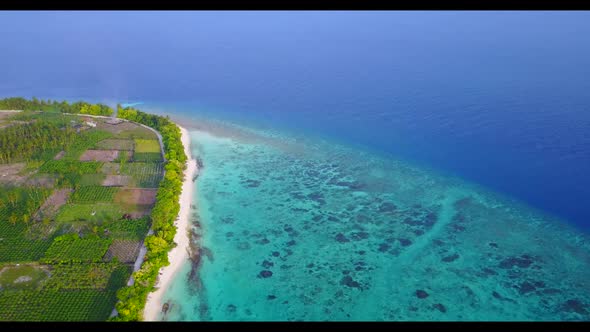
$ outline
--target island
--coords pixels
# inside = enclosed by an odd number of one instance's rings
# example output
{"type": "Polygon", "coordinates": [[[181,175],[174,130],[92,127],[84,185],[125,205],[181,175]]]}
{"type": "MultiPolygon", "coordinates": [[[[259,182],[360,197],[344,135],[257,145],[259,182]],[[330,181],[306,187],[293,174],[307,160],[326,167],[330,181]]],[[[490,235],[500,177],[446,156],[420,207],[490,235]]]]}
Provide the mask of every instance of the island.
{"type": "Polygon", "coordinates": [[[106,105],[81,102],[72,103],[37,99],[8,98],[0,100],[0,243],[0,320],[13,321],[138,321],[144,319],[144,307],[149,320],[154,318],[149,309],[159,305],[159,288],[164,289],[186,256],[188,215],[193,187],[191,179],[198,170],[197,162],[191,158],[188,132],[165,117],[146,113],[132,107],[117,106],[117,112],[106,105]],[[154,291],[149,304],[146,309],[147,295],[154,291]]]}

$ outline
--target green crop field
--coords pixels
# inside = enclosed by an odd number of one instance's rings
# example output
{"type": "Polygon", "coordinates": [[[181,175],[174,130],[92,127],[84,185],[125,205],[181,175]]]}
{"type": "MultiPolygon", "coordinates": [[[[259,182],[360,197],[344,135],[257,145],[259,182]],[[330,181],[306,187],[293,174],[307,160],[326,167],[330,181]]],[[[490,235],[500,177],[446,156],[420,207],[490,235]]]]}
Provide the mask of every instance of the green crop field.
{"type": "Polygon", "coordinates": [[[82,321],[87,320],[91,321],[104,320],[108,315],[112,309],[116,300],[115,294],[109,294],[108,292],[96,290],[86,290],[64,291],[61,290],[57,291],[7,291],[0,295],[0,319],[10,321],[82,321]]]}
{"type": "MultiPolygon", "coordinates": [[[[130,269],[126,266],[119,266],[106,278],[107,282],[105,289],[79,288],[72,289],[65,281],[74,277],[86,279],[87,278],[94,280],[91,274],[84,275],[79,272],[75,270],[71,278],[66,278],[60,273],[55,277],[61,280],[54,283],[50,278],[45,287],[36,290],[0,291],[0,320],[7,321],[104,321],[110,314],[116,302],[116,291],[124,285],[130,274],[130,269]]],[[[89,284],[89,280],[77,281],[82,286],[89,284]]]]}
{"type": "Polygon", "coordinates": [[[115,194],[120,190],[116,187],[92,186],[85,186],[78,189],[70,196],[69,201],[71,203],[83,203],[106,202],[112,202],[115,194]]]}
{"type": "Polygon", "coordinates": [[[31,261],[40,258],[49,245],[50,241],[40,240],[35,241],[30,239],[27,233],[29,226],[32,222],[33,215],[50,193],[48,189],[0,188],[0,239],[0,262],[12,262],[31,261]]]}
{"type": "Polygon", "coordinates": [[[136,162],[159,162],[163,161],[163,159],[161,153],[149,152],[137,153],[136,151],[133,156],[133,161],[136,162]]]}
{"type": "Polygon", "coordinates": [[[140,139],[135,139],[135,152],[138,153],[161,152],[160,147],[158,140],[140,139]]]}
{"type": "Polygon", "coordinates": [[[109,246],[112,241],[112,238],[102,238],[95,235],[88,235],[82,238],[80,238],[77,234],[69,233],[55,238],[51,245],[47,250],[44,256],[40,261],[44,263],[54,263],[89,262],[96,262],[101,261],[109,246]]]}
{"type": "Polygon", "coordinates": [[[47,290],[67,290],[95,289],[102,290],[107,287],[110,275],[116,270],[121,267],[121,263],[111,262],[106,263],[69,264],[58,264],[54,265],[51,271],[51,277],[44,283],[43,288],[47,290]]]}
{"type": "Polygon", "coordinates": [[[163,175],[163,171],[164,169],[162,163],[141,163],[135,162],[133,163],[129,163],[123,168],[122,173],[127,175],[131,175],[136,183],[137,187],[152,188],[156,188],[163,175]]]}
{"type": "Polygon", "coordinates": [[[148,232],[150,221],[148,217],[144,217],[139,219],[129,220],[116,220],[104,225],[104,228],[108,230],[113,238],[122,239],[138,240],[144,238],[148,232]]]}
{"type": "Polygon", "coordinates": [[[85,162],[66,160],[49,160],[42,165],[39,169],[39,173],[49,173],[66,174],[70,173],[79,174],[89,174],[98,173],[103,163],[101,162],[95,162],[91,161],[85,162]]]}
{"type": "Polygon", "coordinates": [[[14,225],[10,223],[5,219],[0,219],[0,238],[3,238],[0,242],[0,262],[22,262],[38,260],[44,253],[51,244],[51,240],[32,240],[28,234],[28,230],[29,226],[23,222],[16,222],[14,225]]]}

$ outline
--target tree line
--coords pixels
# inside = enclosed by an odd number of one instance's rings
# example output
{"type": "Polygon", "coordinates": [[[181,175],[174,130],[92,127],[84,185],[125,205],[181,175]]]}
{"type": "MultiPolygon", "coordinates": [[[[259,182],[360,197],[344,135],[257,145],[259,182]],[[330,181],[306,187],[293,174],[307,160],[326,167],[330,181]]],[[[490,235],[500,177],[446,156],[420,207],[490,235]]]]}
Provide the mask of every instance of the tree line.
{"type": "Polygon", "coordinates": [[[55,112],[79,114],[97,115],[108,116],[113,115],[113,109],[101,103],[93,104],[81,101],[70,103],[66,101],[45,100],[34,97],[30,100],[20,97],[10,97],[8,98],[0,99],[0,110],[21,110],[36,111],[55,112]]]}
{"type": "Polygon", "coordinates": [[[166,117],[149,114],[130,107],[123,109],[119,107],[118,117],[137,122],[151,127],[161,132],[166,157],[165,174],[159,185],[156,202],[150,216],[154,233],[146,237],[144,242],[147,250],[141,269],[133,273],[134,284],[121,289],[116,293],[119,300],[116,306],[118,316],[114,317],[112,321],[138,321],[143,319],[143,312],[149,292],[154,291],[157,278],[162,267],[169,265],[168,253],[175,245],[173,240],[177,230],[174,224],[180,210],[179,197],[181,193],[184,176],[183,172],[186,168],[187,159],[181,139],[181,132],[177,125],[172,122],[166,117]]]}
{"type": "Polygon", "coordinates": [[[7,127],[0,131],[0,164],[9,163],[20,161],[28,161],[35,158],[41,152],[47,150],[62,149],[77,136],[76,132],[70,125],[63,128],[57,124],[45,121],[35,121],[37,122],[16,125],[7,127]]]}

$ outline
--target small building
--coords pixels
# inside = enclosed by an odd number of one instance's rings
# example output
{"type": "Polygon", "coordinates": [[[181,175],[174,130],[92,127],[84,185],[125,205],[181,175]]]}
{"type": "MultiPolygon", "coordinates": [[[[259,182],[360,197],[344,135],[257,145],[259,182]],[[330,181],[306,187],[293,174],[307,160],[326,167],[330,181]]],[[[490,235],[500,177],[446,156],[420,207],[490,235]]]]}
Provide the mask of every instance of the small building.
{"type": "Polygon", "coordinates": [[[97,124],[95,122],[91,121],[87,121],[84,123],[90,127],[95,128],[97,124]]]}

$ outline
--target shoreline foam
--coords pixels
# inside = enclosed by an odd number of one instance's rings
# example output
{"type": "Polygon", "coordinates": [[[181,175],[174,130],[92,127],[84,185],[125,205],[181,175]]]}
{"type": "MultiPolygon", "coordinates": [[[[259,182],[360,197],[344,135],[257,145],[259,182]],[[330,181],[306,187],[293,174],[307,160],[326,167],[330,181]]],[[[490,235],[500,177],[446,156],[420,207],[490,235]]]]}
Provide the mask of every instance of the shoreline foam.
{"type": "Polygon", "coordinates": [[[160,270],[160,274],[156,286],[156,290],[148,294],[144,312],[144,321],[158,321],[163,305],[162,301],[164,293],[185,262],[189,259],[187,248],[189,248],[190,242],[188,231],[190,224],[190,209],[195,188],[195,184],[192,180],[193,176],[198,173],[198,168],[196,160],[192,158],[190,146],[190,137],[188,131],[183,127],[177,124],[181,131],[181,138],[185,152],[188,158],[186,170],[184,172],[184,179],[182,187],[182,191],[179,199],[180,203],[180,209],[178,218],[175,222],[177,231],[173,241],[178,245],[169,251],[168,256],[170,264],[160,270]]]}

